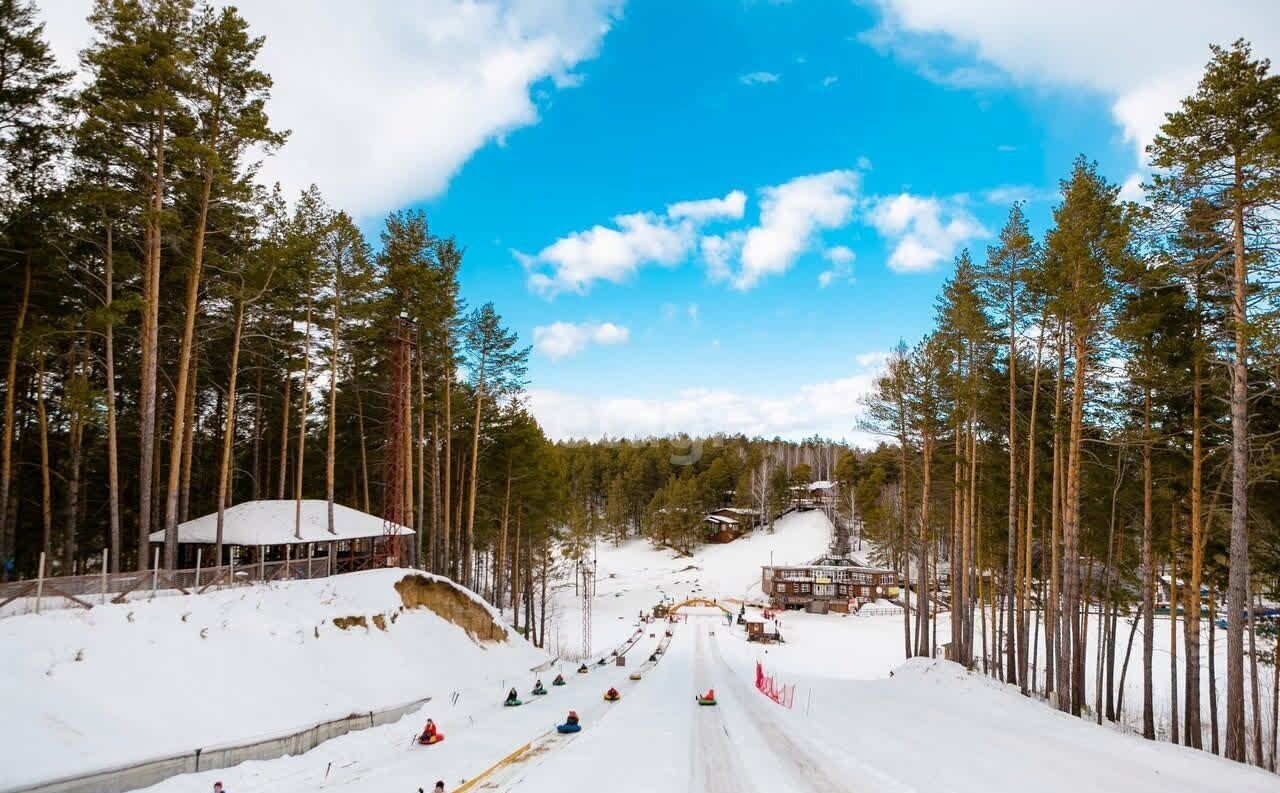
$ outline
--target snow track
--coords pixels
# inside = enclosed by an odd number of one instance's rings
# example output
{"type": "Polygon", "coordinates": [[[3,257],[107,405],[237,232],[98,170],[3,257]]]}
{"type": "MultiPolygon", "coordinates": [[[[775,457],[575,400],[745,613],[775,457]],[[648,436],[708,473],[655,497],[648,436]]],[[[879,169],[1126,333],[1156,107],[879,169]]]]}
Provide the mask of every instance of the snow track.
{"type": "Polygon", "coordinates": [[[735,725],[744,725],[748,733],[755,732],[754,736],[748,735],[747,743],[752,747],[753,759],[756,763],[765,761],[777,768],[789,768],[787,790],[808,791],[815,793],[853,793],[858,789],[831,772],[819,759],[820,753],[802,741],[797,739],[778,722],[777,715],[769,712],[780,707],[764,697],[723,659],[716,641],[711,642],[711,651],[716,671],[727,697],[718,690],[717,694],[722,707],[728,706],[727,712],[735,725]]]}
{"type": "MultiPolygon", "coordinates": [[[[709,793],[738,793],[751,789],[742,778],[739,761],[730,745],[730,732],[720,706],[704,707],[695,705],[694,722],[694,734],[695,746],[692,759],[691,790],[709,793]]],[[[696,648],[694,662],[695,691],[704,691],[709,688],[714,677],[706,672],[705,645],[708,639],[704,626],[697,626],[696,648]]]]}

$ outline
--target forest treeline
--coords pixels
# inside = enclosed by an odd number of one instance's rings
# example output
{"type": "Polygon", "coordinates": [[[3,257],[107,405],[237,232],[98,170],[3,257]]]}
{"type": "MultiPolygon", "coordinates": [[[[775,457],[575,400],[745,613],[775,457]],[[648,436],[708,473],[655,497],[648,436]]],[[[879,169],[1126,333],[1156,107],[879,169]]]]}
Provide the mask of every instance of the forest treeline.
{"type": "Polygon", "coordinates": [[[951,607],[951,655],[1080,716],[1117,719],[1135,631],[1141,634],[1142,732],[1275,769],[1277,733],[1275,619],[1259,617],[1261,602],[1280,600],[1280,402],[1280,329],[1276,312],[1280,217],[1280,80],[1244,41],[1215,48],[1195,93],[1171,109],[1148,151],[1152,171],[1142,202],[1132,203],[1085,158],[1078,159],[1062,185],[1048,232],[1034,236],[1020,205],[1013,207],[996,242],[980,258],[963,251],[936,302],[935,329],[912,347],[898,346],[864,405],[864,428],[882,435],[886,445],[860,460],[855,500],[865,527],[888,561],[933,594],[903,619],[906,655],[932,655],[936,647],[934,602],[951,607]],[[1152,676],[1169,674],[1173,711],[1158,726],[1152,676]],[[1170,614],[1158,624],[1183,651],[1153,656],[1157,608],[1170,614]],[[1272,667],[1271,692],[1258,691],[1258,664],[1272,667]],[[1225,702],[1218,702],[1216,680],[1226,675],[1225,702]],[[1205,633],[1212,649],[1200,668],[1205,633]],[[1214,656],[1225,641],[1225,670],[1214,656]],[[1206,674],[1210,701],[1200,701],[1206,674]]]}
{"type": "Polygon", "coordinates": [[[89,20],[94,33],[75,75],[55,63],[33,2],[0,1],[0,384],[4,400],[0,455],[0,553],[4,579],[34,576],[43,554],[46,576],[97,570],[105,548],[110,571],[151,566],[149,533],[165,531],[163,567],[177,563],[176,525],[247,500],[321,498],[394,519],[417,530],[421,565],[475,587],[542,641],[547,621],[547,586],[566,550],[582,555],[588,538],[645,536],[680,547],[694,541],[701,510],[741,497],[781,500],[792,462],[828,471],[836,458],[830,444],[714,438],[551,444],[523,404],[528,352],[490,304],[469,308],[458,294],[465,246],[412,211],[391,213],[375,242],[314,187],[292,197],[255,180],[260,162],[289,140],[270,120],[271,78],[257,66],[264,42],[237,11],[180,0],[97,0],[89,20]],[[749,467],[760,481],[737,487],[749,467]]]}

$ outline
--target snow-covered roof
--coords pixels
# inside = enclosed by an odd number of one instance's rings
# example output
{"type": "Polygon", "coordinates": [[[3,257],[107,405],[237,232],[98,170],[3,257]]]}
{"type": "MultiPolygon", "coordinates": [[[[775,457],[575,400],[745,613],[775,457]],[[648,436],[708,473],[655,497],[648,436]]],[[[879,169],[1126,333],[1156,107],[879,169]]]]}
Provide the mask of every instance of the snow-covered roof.
{"type": "MultiPolygon", "coordinates": [[[[301,501],[300,538],[295,535],[295,513],[297,502],[290,500],[268,500],[244,502],[227,508],[224,513],[223,543],[230,545],[274,545],[337,541],[381,536],[386,533],[384,519],[334,503],[334,534],[328,533],[327,502],[318,498],[301,501]]],[[[178,543],[208,544],[216,542],[217,514],[213,513],[180,524],[178,528],[178,543]]],[[[163,542],[165,533],[161,530],[150,534],[151,542],[163,542]]],[[[413,530],[399,525],[399,535],[415,534],[413,530]]]]}
{"type": "Polygon", "coordinates": [[[728,525],[737,525],[738,521],[732,518],[713,514],[705,516],[704,520],[714,523],[728,525]]]}
{"type": "Polygon", "coordinates": [[[754,515],[759,514],[757,510],[751,508],[741,507],[726,507],[716,510],[716,512],[728,512],[743,515],[754,515]]]}
{"type": "Polygon", "coordinates": [[[835,483],[827,480],[819,480],[811,483],[808,487],[810,491],[829,489],[835,487],[835,483]]]}

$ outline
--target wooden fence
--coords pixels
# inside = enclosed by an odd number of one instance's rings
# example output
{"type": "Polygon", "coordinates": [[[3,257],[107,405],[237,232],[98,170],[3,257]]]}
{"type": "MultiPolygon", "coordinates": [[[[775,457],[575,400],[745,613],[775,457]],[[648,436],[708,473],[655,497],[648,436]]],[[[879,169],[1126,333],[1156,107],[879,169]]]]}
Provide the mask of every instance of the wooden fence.
{"type": "Polygon", "coordinates": [[[157,554],[151,570],[114,573],[107,572],[105,550],[101,572],[95,574],[43,577],[44,561],[42,554],[37,578],[18,582],[0,583],[0,610],[21,598],[33,599],[35,614],[46,608],[76,607],[88,609],[104,603],[120,603],[148,594],[153,597],[159,592],[184,594],[203,593],[211,589],[281,580],[306,580],[383,566],[386,557],[374,554],[338,556],[329,555],[259,562],[240,565],[200,566],[198,555],[196,568],[168,570],[159,567],[157,554]]]}

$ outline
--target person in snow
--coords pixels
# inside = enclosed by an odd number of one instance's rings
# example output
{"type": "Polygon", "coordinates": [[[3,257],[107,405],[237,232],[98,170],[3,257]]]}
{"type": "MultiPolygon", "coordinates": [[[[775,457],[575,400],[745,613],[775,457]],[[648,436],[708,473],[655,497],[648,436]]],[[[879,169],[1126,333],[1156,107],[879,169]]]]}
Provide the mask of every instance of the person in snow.
{"type": "Polygon", "coordinates": [[[433,720],[429,718],[427,721],[422,734],[419,738],[419,742],[425,744],[431,744],[439,741],[441,737],[433,720]]]}
{"type": "Polygon", "coordinates": [[[705,701],[710,701],[715,700],[715,693],[713,688],[707,691],[706,694],[700,698],[705,701]]]}
{"type": "Polygon", "coordinates": [[[566,719],[566,723],[572,725],[579,725],[579,717],[575,710],[570,710],[566,719]]]}
{"type": "Polygon", "coordinates": [[[222,782],[216,781],[213,786],[213,793],[225,793],[225,791],[222,782]]]}
{"type": "Polygon", "coordinates": [[[560,686],[565,685],[565,681],[562,674],[557,674],[556,678],[553,681],[553,685],[560,686]]]}
{"type": "Polygon", "coordinates": [[[610,687],[606,693],[605,698],[609,700],[616,700],[620,698],[620,694],[614,687],[610,687]]]}
{"type": "Polygon", "coordinates": [[[510,690],[507,696],[507,701],[512,702],[518,699],[518,694],[517,690],[513,686],[510,690]]]}

